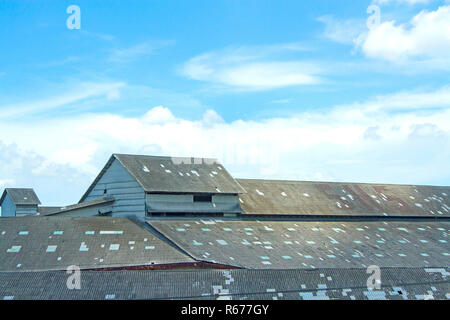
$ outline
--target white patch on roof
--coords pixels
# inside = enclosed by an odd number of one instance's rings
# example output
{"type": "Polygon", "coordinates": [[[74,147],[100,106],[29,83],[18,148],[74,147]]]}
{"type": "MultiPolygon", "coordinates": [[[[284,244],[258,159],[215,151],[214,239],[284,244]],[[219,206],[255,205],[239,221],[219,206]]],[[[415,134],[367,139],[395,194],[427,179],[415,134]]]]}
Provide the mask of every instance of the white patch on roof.
{"type": "Polygon", "coordinates": [[[57,245],[49,245],[46,250],[46,252],[55,252],[57,247],[57,245]]]}
{"type": "Polygon", "coordinates": [[[79,251],[89,251],[89,249],[86,245],[85,242],[82,242],[80,246],[79,251]]]}
{"type": "Polygon", "coordinates": [[[102,235],[106,235],[109,234],[107,235],[114,234],[116,235],[121,234],[119,235],[123,234],[123,231],[119,230],[121,231],[105,231],[104,230],[100,231],[101,236],[102,235]]]}
{"type": "Polygon", "coordinates": [[[212,220],[201,220],[202,223],[208,225],[212,225],[216,224],[216,222],[212,220]]]}
{"type": "Polygon", "coordinates": [[[18,253],[20,251],[21,247],[22,246],[13,246],[9,249],[7,249],[7,253],[18,253]]]}
{"type": "Polygon", "coordinates": [[[199,177],[199,175],[197,171],[193,170],[191,170],[191,174],[192,173],[199,177]]]}
{"type": "Polygon", "coordinates": [[[115,251],[119,250],[120,246],[120,244],[111,244],[109,248],[110,251],[115,251]]]}

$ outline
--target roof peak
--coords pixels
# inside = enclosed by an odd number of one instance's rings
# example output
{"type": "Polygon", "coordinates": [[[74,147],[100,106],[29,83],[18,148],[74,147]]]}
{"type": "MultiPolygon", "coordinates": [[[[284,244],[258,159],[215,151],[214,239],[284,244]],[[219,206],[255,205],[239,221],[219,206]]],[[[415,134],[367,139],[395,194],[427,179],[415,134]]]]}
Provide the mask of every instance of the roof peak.
{"type": "MultiPolygon", "coordinates": [[[[118,157],[124,156],[129,157],[142,157],[155,159],[166,160],[171,160],[176,163],[184,163],[184,159],[185,161],[202,160],[213,163],[220,163],[217,158],[201,157],[186,157],[164,156],[148,155],[144,154],[131,154],[117,153],[113,153],[113,156],[117,158],[118,157]]],[[[196,163],[195,161],[192,163],[196,163]]]]}

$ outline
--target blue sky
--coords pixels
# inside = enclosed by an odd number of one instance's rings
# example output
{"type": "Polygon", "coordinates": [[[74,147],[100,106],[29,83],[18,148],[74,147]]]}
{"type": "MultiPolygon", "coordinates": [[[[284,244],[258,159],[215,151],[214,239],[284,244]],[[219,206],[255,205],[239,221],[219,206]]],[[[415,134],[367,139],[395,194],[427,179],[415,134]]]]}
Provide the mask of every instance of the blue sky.
{"type": "Polygon", "coordinates": [[[243,1],[120,1],[2,0],[0,6],[0,188],[8,186],[34,187],[45,204],[65,204],[77,201],[111,153],[142,153],[160,155],[218,157],[236,177],[450,185],[450,2],[443,0],[304,1],[247,0],[243,1]],[[65,21],[72,15],[65,11],[71,5],[78,5],[81,13],[81,29],[69,29],[65,21]],[[379,23],[367,25],[367,20],[379,11],[379,23]]]}

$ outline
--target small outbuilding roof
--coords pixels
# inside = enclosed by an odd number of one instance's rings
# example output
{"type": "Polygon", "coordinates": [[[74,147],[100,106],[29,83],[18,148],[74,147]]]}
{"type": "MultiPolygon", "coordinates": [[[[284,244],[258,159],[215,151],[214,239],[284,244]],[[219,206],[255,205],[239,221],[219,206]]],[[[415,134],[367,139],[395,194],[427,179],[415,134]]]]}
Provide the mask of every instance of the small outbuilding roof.
{"type": "Polygon", "coordinates": [[[2,204],[7,193],[14,205],[37,205],[41,204],[41,203],[35,192],[32,188],[6,188],[3,193],[0,199],[0,205],[2,204]]]}

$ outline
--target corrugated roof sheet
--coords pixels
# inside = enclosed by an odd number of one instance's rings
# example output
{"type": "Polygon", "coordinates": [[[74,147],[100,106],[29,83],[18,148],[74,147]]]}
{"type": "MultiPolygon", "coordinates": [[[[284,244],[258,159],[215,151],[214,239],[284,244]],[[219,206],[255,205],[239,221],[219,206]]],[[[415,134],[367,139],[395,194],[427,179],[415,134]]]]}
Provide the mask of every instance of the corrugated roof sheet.
{"type": "Polygon", "coordinates": [[[85,218],[59,217],[16,217],[0,219],[0,271],[47,270],[64,270],[70,265],[77,265],[81,268],[102,268],[116,266],[121,266],[170,264],[192,262],[193,260],[132,221],[126,218],[92,217],[85,218]]]}
{"type": "Polygon", "coordinates": [[[379,299],[383,300],[450,299],[449,268],[381,268],[381,289],[368,290],[366,282],[369,275],[365,269],[326,269],[304,270],[208,270],[186,271],[82,271],[81,276],[81,290],[69,290],[66,285],[68,276],[65,272],[0,272],[0,299],[94,299],[98,300],[119,299],[193,299],[280,300],[288,299],[299,300],[325,300],[338,299],[356,300],[379,299]]]}
{"type": "Polygon", "coordinates": [[[101,198],[72,205],[60,207],[38,207],[38,211],[39,215],[43,216],[48,215],[55,215],[72,211],[79,209],[81,209],[100,205],[104,204],[113,203],[114,199],[110,197],[104,197],[106,198],[101,198]]]}
{"type": "Polygon", "coordinates": [[[246,192],[216,159],[180,157],[170,157],[139,155],[117,154],[113,154],[105,166],[88,189],[79,202],[84,200],[112,163],[116,159],[121,163],[143,188],[146,192],[163,193],[196,193],[235,194],[246,192]]]}
{"type": "Polygon", "coordinates": [[[143,187],[146,192],[160,192],[215,193],[241,193],[245,192],[235,180],[216,159],[196,158],[164,157],[137,155],[114,154],[115,156],[124,166],[138,181],[143,187]]]}
{"type": "Polygon", "coordinates": [[[251,221],[206,220],[148,220],[148,223],[196,259],[205,261],[246,268],[263,269],[326,268],[342,268],[365,267],[372,265],[383,267],[426,267],[450,265],[450,249],[449,242],[450,222],[395,222],[367,221],[361,222],[251,221]]]}
{"type": "Polygon", "coordinates": [[[3,201],[4,197],[8,194],[14,204],[19,205],[36,205],[41,204],[41,202],[32,188],[6,188],[0,199],[0,205],[3,201]]]}
{"type": "Polygon", "coordinates": [[[313,182],[236,179],[239,183],[248,192],[240,195],[241,204],[244,214],[312,215],[363,216],[409,216],[450,217],[450,187],[401,185],[392,185],[349,183],[313,182]]]}

